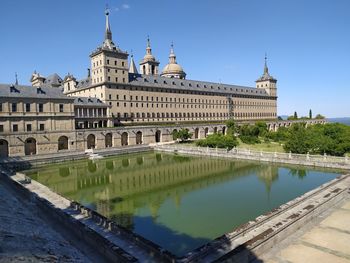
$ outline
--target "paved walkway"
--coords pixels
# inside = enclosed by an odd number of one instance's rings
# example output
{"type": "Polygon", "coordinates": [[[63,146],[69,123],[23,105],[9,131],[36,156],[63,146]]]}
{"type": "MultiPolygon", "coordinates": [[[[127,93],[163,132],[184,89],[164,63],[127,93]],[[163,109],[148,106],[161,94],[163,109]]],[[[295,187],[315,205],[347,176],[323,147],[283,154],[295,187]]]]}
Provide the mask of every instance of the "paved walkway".
{"type": "Polygon", "coordinates": [[[265,263],[324,263],[350,263],[350,198],[339,207],[334,209],[334,211],[323,219],[309,230],[301,229],[301,233],[296,233],[294,237],[291,237],[287,244],[283,243],[281,244],[266,255],[259,259],[265,263]]]}
{"type": "Polygon", "coordinates": [[[43,220],[36,215],[33,208],[30,204],[17,199],[13,194],[12,190],[10,190],[0,181],[0,263],[7,262],[92,262],[86,257],[80,251],[73,247],[69,240],[64,239],[59,233],[54,230],[43,220]]]}

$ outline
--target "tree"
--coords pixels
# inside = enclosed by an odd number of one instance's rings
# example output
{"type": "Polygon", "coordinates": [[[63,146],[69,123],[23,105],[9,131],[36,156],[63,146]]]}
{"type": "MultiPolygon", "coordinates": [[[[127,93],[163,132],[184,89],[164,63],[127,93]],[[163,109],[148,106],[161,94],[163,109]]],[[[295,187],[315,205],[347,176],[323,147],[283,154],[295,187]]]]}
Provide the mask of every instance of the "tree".
{"type": "Polygon", "coordinates": [[[309,113],[309,119],[312,119],[312,110],[310,108],[309,113]]]}
{"type": "Polygon", "coordinates": [[[294,117],[293,115],[294,119],[298,119],[298,116],[296,110],[294,113],[294,117]]]}
{"type": "Polygon", "coordinates": [[[317,114],[315,118],[316,119],[325,119],[325,116],[321,115],[322,114],[317,114]]]}
{"type": "Polygon", "coordinates": [[[190,130],[186,129],[182,128],[182,129],[178,131],[174,130],[173,133],[173,137],[176,139],[180,139],[182,143],[183,142],[186,141],[191,138],[192,138],[193,134],[188,131],[190,130]]]}
{"type": "Polygon", "coordinates": [[[232,136],[234,136],[237,131],[238,127],[233,119],[230,119],[226,121],[227,131],[227,135],[232,136]]]}

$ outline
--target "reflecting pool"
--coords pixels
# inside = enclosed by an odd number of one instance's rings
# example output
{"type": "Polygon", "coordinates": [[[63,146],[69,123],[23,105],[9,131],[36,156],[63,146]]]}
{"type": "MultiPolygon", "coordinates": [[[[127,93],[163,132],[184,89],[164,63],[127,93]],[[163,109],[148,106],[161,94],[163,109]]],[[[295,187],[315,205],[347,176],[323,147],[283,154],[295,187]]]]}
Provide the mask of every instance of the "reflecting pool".
{"type": "Polygon", "coordinates": [[[254,162],[232,160],[201,157],[193,157],[151,152],[139,154],[127,155],[91,161],[85,160],[49,165],[24,172],[29,176],[71,200],[75,200],[139,234],[170,251],[176,255],[181,256],[244,223],[285,203],[322,184],[335,178],[339,172],[289,166],[277,165],[254,162]]]}

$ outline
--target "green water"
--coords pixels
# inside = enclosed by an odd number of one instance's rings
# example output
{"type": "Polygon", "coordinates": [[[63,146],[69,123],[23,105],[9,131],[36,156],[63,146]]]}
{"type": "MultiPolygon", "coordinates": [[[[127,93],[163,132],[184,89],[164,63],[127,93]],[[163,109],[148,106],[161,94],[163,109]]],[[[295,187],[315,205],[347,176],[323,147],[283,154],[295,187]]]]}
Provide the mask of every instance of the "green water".
{"type": "Polygon", "coordinates": [[[293,168],[283,166],[242,161],[237,161],[200,157],[192,157],[150,152],[140,154],[128,155],[91,161],[84,160],[51,165],[24,172],[29,176],[68,198],[79,202],[91,208],[170,251],[176,255],[181,256],[244,223],[300,195],[336,177],[339,173],[326,171],[301,168],[297,167],[293,168]]]}

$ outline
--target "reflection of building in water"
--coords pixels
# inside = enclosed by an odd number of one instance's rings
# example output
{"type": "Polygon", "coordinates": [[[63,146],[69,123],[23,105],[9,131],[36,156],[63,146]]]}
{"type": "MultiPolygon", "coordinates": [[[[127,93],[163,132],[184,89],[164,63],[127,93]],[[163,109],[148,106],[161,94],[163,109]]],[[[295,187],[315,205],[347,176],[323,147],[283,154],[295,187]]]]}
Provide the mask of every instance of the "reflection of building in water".
{"type": "Polygon", "coordinates": [[[148,207],[153,218],[157,217],[159,208],[166,199],[173,199],[176,206],[180,205],[182,197],[186,193],[216,184],[224,183],[235,177],[249,175],[255,172],[267,184],[269,180],[274,180],[278,175],[268,166],[254,163],[203,158],[161,154],[157,153],[151,153],[140,156],[129,156],[125,158],[104,159],[96,162],[88,161],[80,161],[69,166],[68,171],[64,170],[64,176],[58,172],[62,170],[62,166],[52,166],[37,173],[37,179],[68,198],[87,203],[95,203],[98,212],[108,217],[113,218],[119,223],[128,227],[132,227],[132,216],[137,208],[148,207]]]}
{"type": "Polygon", "coordinates": [[[264,168],[257,171],[257,175],[260,181],[262,181],[265,185],[268,194],[269,192],[270,194],[272,183],[277,180],[278,180],[278,167],[276,166],[268,165],[264,165],[264,168]]]}

